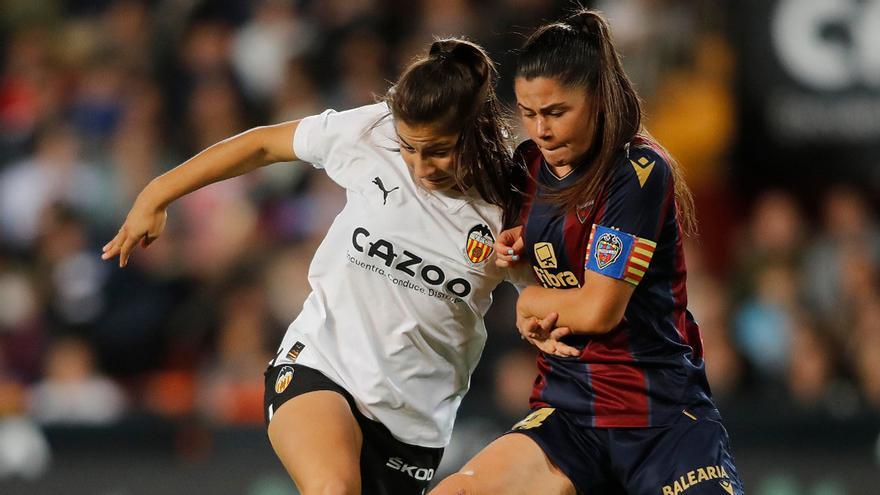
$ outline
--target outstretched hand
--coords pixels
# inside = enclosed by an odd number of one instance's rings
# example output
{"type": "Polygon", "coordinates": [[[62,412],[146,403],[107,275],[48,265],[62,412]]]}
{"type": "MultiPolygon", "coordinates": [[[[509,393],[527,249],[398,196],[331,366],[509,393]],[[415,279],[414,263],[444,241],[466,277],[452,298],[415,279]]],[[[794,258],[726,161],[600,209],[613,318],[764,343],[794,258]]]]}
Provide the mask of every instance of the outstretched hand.
{"type": "Polygon", "coordinates": [[[542,319],[532,316],[517,314],[517,326],[522,338],[535,346],[544,353],[561,357],[574,357],[580,355],[579,350],[560,341],[564,337],[572,334],[569,327],[555,327],[558,317],[558,313],[551,313],[542,319]]]}
{"type": "Polygon", "coordinates": [[[503,231],[499,234],[494,246],[496,257],[495,262],[496,266],[504,268],[511,266],[518,262],[524,245],[524,241],[522,236],[523,226],[518,226],[503,231]]]}
{"type": "Polygon", "coordinates": [[[107,260],[119,255],[119,267],[125,267],[128,263],[129,259],[135,247],[139,244],[145,248],[159,237],[163,231],[167,220],[167,211],[163,208],[157,209],[141,204],[140,197],[133,206],[115,237],[103,247],[102,259],[107,260]]]}

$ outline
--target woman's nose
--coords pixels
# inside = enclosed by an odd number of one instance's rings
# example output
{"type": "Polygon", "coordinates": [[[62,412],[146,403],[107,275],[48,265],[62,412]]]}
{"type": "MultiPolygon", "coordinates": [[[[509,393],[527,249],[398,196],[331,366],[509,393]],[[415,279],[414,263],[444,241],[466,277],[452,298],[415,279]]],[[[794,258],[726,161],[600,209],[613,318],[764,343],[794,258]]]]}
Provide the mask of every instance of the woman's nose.
{"type": "Polygon", "coordinates": [[[436,167],[435,167],[430,159],[426,159],[419,156],[415,156],[413,161],[413,165],[414,171],[416,176],[421,177],[426,177],[432,175],[436,171],[436,167]]]}
{"type": "Polygon", "coordinates": [[[536,122],[536,132],[537,136],[543,139],[546,139],[553,136],[549,125],[547,121],[542,118],[538,118],[536,122]]]}

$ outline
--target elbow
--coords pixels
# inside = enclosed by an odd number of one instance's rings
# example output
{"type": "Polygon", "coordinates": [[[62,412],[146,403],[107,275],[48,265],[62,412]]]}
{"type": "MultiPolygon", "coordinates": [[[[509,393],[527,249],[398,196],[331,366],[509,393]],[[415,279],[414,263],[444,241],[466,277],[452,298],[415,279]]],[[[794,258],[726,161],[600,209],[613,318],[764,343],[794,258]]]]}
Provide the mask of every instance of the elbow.
{"type": "Polygon", "coordinates": [[[247,132],[248,136],[251,141],[251,149],[255,150],[255,156],[258,161],[263,164],[273,163],[275,161],[271,153],[269,145],[271,136],[270,129],[266,126],[262,126],[260,127],[255,127],[247,132]]]}
{"type": "Polygon", "coordinates": [[[594,334],[605,334],[618,327],[622,320],[622,316],[618,317],[607,317],[603,319],[597,319],[594,325],[594,334]]]}
{"type": "Polygon", "coordinates": [[[605,334],[616,328],[620,324],[623,319],[623,314],[611,311],[591,311],[581,316],[577,325],[572,325],[572,332],[580,334],[599,335],[605,334]]]}

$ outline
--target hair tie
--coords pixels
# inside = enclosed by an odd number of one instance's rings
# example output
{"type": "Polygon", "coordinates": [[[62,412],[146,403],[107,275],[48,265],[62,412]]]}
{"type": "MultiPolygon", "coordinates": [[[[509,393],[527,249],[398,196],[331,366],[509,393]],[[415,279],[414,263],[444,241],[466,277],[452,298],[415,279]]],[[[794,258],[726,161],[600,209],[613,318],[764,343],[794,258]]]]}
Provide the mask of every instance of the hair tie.
{"type": "Polygon", "coordinates": [[[451,57],[451,52],[441,50],[437,52],[436,56],[439,61],[446,61],[450,59],[451,57]]]}

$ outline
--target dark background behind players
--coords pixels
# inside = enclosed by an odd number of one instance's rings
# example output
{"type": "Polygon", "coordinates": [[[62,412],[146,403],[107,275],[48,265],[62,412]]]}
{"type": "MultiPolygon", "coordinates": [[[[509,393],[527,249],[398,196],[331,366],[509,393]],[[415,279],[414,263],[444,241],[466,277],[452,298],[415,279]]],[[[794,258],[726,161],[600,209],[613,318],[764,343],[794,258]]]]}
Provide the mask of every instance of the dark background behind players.
{"type": "MultiPolygon", "coordinates": [[[[491,49],[504,76],[499,91],[510,102],[510,54],[531,27],[558,16],[569,3],[542,0],[98,1],[5,0],[0,18],[0,493],[190,493],[194,490],[265,495],[289,491],[290,483],[271,454],[261,427],[261,372],[307,292],[306,271],[315,244],[342,203],[341,192],[310,167],[278,165],[259,175],[213,186],[175,205],[167,235],[123,272],[99,261],[99,248],[145,182],[200,149],[253,125],[299,118],[330,107],[346,108],[371,102],[394,73],[434,34],[467,34],[491,49]]],[[[587,3],[608,13],[627,67],[646,103],[648,127],[682,162],[696,196],[701,235],[688,243],[690,305],[703,330],[710,381],[729,428],[748,491],[765,495],[869,493],[880,461],[880,232],[876,223],[880,197],[880,0],[766,1],[607,0],[587,3]]],[[[512,324],[512,289],[503,289],[492,312],[489,341],[442,468],[451,471],[526,411],[534,351],[521,345],[512,324]]]]}

